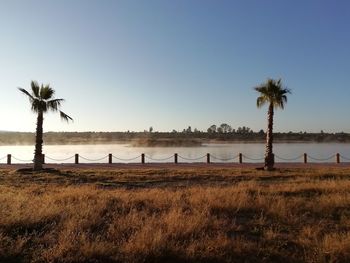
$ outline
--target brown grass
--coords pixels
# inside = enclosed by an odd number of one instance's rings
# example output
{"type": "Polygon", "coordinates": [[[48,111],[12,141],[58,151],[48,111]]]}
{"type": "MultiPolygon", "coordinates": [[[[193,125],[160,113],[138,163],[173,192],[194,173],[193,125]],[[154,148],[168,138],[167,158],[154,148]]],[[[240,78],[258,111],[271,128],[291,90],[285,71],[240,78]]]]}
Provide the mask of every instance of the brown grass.
{"type": "Polygon", "coordinates": [[[350,168],[282,169],[272,172],[257,171],[253,169],[215,169],[140,169],[100,170],[65,170],[42,173],[19,172],[8,169],[0,169],[0,262],[350,262],[350,168]]]}

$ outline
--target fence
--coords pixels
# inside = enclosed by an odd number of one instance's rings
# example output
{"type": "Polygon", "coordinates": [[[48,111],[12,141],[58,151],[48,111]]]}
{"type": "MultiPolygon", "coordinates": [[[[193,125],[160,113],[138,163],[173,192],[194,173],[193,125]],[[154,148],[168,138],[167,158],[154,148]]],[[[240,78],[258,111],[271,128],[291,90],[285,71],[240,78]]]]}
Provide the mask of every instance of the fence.
{"type": "MultiPolygon", "coordinates": [[[[71,160],[73,161],[67,163],[73,163],[78,164],[80,163],[80,159],[91,163],[98,162],[105,160],[108,164],[117,163],[112,160],[116,160],[120,163],[124,163],[135,162],[138,158],[141,164],[145,164],[147,160],[151,162],[165,162],[170,163],[172,159],[175,164],[181,163],[198,162],[202,160],[207,163],[212,163],[212,159],[213,160],[217,162],[234,162],[242,164],[246,161],[251,162],[263,162],[265,157],[257,158],[253,158],[246,155],[240,153],[230,158],[223,159],[209,153],[195,158],[191,158],[182,156],[177,153],[168,157],[164,158],[154,158],[143,153],[141,155],[131,158],[120,158],[110,153],[102,158],[94,159],[87,158],[78,154],[62,159],[58,159],[52,158],[48,156],[42,155],[42,161],[44,164],[46,159],[54,162],[61,163],[71,160]]],[[[309,159],[314,162],[331,162],[332,159],[337,163],[350,161],[350,158],[344,156],[338,153],[332,155],[327,158],[319,158],[313,157],[305,153],[301,155],[294,158],[284,158],[277,155],[274,155],[275,160],[280,160],[283,162],[296,162],[299,160],[304,163],[307,164],[309,159]]],[[[0,158],[0,163],[6,159],[6,164],[11,165],[13,160],[23,163],[30,163],[34,160],[26,160],[15,157],[10,154],[0,158]]]]}

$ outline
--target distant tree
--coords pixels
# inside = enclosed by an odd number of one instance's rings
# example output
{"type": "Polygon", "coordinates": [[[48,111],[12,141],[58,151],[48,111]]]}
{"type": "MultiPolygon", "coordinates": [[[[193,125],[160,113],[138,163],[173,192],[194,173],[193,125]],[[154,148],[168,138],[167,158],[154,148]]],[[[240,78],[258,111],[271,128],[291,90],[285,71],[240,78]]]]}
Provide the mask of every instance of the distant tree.
{"type": "Polygon", "coordinates": [[[44,114],[50,111],[55,112],[59,111],[61,118],[66,121],[73,120],[70,116],[59,110],[64,99],[54,99],[55,91],[48,85],[40,85],[35,81],[31,81],[31,93],[26,90],[22,88],[18,88],[21,92],[28,96],[31,106],[32,111],[37,114],[36,138],[34,158],[34,166],[33,170],[37,171],[43,169],[43,157],[42,153],[43,135],[43,126],[44,114]]]}
{"type": "Polygon", "coordinates": [[[244,126],[242,127],[238,127],[237,129],[237,133],[240,134],[247,134],[252,132],[252,130],[248,127],[244,126]]]}
{"type": "Polygon", "coordinates": [[[259,94],[257,101],[257,107],[259,108],[268,103],[268,125],[266,133],[266,142],[265,163],[264,168],[267,170],[272,170],[274,166],[273,143],[273,125],[274,109],[279,108],[284,109],[284,106],[287,101],[287,94],[292,92],[287,88],[283,87],[281,79],[277,80],[272,79],[268,79],[266,82],[254,88],[259,94]]]}
{"type": "Polygon", "coordinates": [[[192,133],[192,129],[191,126],[188,126],[187,130],[186,128],[186,133],[192,133]]]}
{"type": "Polygon", "coordinates": [[[223,130],[221,126],[217,128],[217,132],[221,134],[222,132],[223,134],[223,130]]]}
{"type": "Polygon", "coordinates": [[[211,125],[207,130],[208,133],[216,133],[217,129],[216,125],[211,125]]]}
{"type": "Polygon", "coordinates": [[[228,133],[232,131],[232,127],[229,125],[225,123],[224,123],[220,125],[220,127],[223,133],[228,133]]]}
{"type": "Polygon", "coordinates": [[[152,133],[153,132],[153,128],[152,125],[149,129],[149,133],[152,133]]]}

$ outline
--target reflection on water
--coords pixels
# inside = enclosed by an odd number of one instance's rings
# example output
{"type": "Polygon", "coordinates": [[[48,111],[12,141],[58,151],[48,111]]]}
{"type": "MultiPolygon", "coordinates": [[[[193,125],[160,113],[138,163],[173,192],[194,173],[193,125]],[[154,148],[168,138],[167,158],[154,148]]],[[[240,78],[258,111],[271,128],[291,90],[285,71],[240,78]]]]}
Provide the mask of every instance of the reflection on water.
{"type": "MultiPolygon", "coordinates": [[[[178,162],[206,162],[206,153],[210,153],[212,162],[238,162],[238,154],[243,153],[243,162],[262,162],[266,145],[258,143],[230,143],[228,144],[205,144],[201,147],[132,147],[128,144],[96,145],[50,145],[44,146],[43,152],[46,154],[46,163],[70,163],[74,162],[74,154],[80,154],[80,163],[86,163],[93,162],[104,163],[108,162],[108,153],[113,154],[113,162],[128,163],[137,163],[141,161],[141,153],[146,154],[146,162],[174,162],[174,153],[178,153],[178,162]]],[[[276,162],[302,162],[304,153],[308,154],[310,162],[315,162],[326,161],[331,162],[335,161],[334,154],[339,153],[346,158],[341,158],[341,162],[350,159],[350,144],[340,143],[276,143],[274,146],[274,152],[276,156],[276,162]]],[[[6,154],[12,154],[13,158],[12,163],[29,163],[33,158],[34,146],[0,146],[0,163],[6,163],[6,154]]]]}

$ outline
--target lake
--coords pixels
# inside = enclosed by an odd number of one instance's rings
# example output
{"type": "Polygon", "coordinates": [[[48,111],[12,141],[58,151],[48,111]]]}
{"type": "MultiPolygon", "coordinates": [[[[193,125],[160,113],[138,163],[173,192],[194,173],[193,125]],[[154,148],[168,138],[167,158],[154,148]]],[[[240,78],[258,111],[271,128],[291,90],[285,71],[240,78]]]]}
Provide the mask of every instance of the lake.
{"type": "MultiPolygon", "coordinates": [[[[123,144],[81,145],[48,145],[43,147],[43,152],[46,156],[46,163],[74,163],[74,154],[79,153],[79,163],[104,163],[108,162],[108,153],[113,154],[113,163],[139,163],[141,159],[141,152],[146,155],[146,162],[174,162],[174,153],[178,153],[178,162],[206,162],[206,154],[210,152],[211,158],[211,162],[238,162],[238,154],[243,153],[243,162],[263,162],[263,158],[265,149],[265,145],[260,143],[226,143],[224,144],[205,144],[199,147],[133,147],[128,144],[123,144]]],[[[341,153],[341,162],[350,161],[350,144],[340,143],[274,143],[274,150],[276,162],[303,162],[303,154],[308,153],[308,162],[335,162],[335,153],[341,153]]],[[[0,163],[6,163],[6,154],[12,154],[12,163],[30,163],[33,158],[34,146],[0,146],[0,163]]]]}

